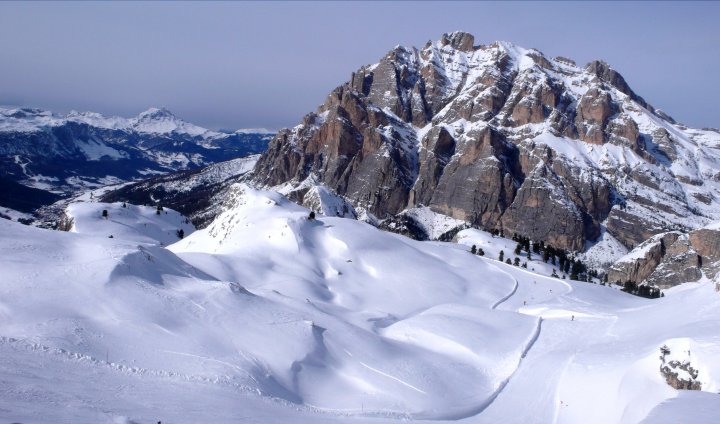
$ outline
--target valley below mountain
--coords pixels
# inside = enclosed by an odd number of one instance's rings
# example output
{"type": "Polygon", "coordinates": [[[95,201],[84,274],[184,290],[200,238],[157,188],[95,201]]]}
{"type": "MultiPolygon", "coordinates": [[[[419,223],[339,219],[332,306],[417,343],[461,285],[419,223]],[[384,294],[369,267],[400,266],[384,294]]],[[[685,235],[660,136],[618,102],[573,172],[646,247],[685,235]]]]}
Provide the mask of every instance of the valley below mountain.
{"type": "MultiPolygon", "coordinates": [[[[267,130],[239,130],[233,133],[216,132],[185,122],[166,109],[151,108],[134,118],[108,117],[92,112],[72,112],[65,116],[38,109],[21,108],[17,109],[0,109],[0,181],[5,185],[21,185],[64,197],[100,187],[179,171],[196,169],[218,162],[259,153],[265,150],[274,133],[267,130]]],[[[15,196],[14,201],[0,198],[2,206],[28,213],[50,203],[44,199],[52,194],[43,196],[15,196]],[[34,197],[37,201],[29,201],[34,197]]]]}

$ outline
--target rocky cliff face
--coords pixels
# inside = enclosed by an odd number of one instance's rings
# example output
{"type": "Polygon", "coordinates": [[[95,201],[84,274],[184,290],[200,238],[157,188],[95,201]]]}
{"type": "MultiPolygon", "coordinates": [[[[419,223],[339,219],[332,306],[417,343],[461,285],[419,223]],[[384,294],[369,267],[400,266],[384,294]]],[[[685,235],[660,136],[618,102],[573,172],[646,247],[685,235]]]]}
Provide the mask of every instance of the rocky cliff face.
{"type": "Polygon", "coordinates": [[[376,64],[362,67],[329,95],[323,104],[295,127],[279,132],[255,169],[255,182],[265,186],[288,184],[298,187],[310,179],[348,199],[359,211],[367,211],[381,219],[419,205],[484,228],[502,228],[506,234],[515,232],[564,248],[581,251],[604,231],[631,249],[652,235],[675,229],[700,227],[713,219],[720,219],[720,150],[720,134],[711,130],[693,130],[678,124],[637,95],[618,72],[599,60],[580,68],[568,58],[548,58],[538,51],[502,42],[478,46],[470,34],[455,31],[419,49],[397,46],[376,64]]]}
{"type": "Polygon", "coordinates": [[[661,288],[668,288],[686,282],[694,282],[699,280],[704,276],[710,279],[716,278],[720,269],[720,224],[712,224],[705,227],[685,234],[678,232],[672,232],[656,235],[640,245],[635,249],[612,265],[608,272],[608,279],[612,282],[619,282],[632,281],[661,288]]]}

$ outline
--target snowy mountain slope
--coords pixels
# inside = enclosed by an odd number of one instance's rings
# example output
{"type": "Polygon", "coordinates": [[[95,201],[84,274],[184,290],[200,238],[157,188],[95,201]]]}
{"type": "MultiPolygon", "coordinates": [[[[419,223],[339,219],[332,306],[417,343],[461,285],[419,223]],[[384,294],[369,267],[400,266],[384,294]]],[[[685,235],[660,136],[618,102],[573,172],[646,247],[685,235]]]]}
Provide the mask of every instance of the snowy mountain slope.
{"type": "Polygon", "coordinates": [[[474,245],[484,251],[484,257],[497,261],[502,250],[504,258],[514,261],[516,257],[519,258],[520,263],[527,263],[527,269],[537,274],[545,276],[550,276],[554,270],[560,276],[568,277],[558,266],[551,263],[543,263],[541,254],[531,253],[531,259],[528,261],[527,254],[524,250],[517,256],[514,251],[518,243],[509,239],[492,235],[486,232],[480,230],[469,228],[461,231],[457,233],[456,238],[457,243],[463,246],[468,250],[474,245]]]}
{"type": "Polygon", "coordinates": [[[252,169],[258,158],[258,154],[216,163],[202,168],[159,175],[135,182],[126,182],[83,191],[35,210],[31,218],[33,225],[55,229],[61,227],[66,217],[66,210],[70,204],[81,202],[127,203],[131,204],[169,207],[185,215],[195,226],[204,227],[218,214],[225,190],[235,181],[243,179],[252,169]]]}
{"type": "Polygon", "coordinates": [[[198,227],[203,227],[207,225],[219,214],[221,205],[225,196],[225,192],[233,182],[245,178],[255,165],[259,157],[258,155],[243,157],[213,164],[203,168],[164,175],[149,178],[145,180],[125,185],[101,194],[98,198],[104,202],[121,202],[125,201],[137,204],[160,204],[177,210],[185,215],[198,227]]]}
{"type": "Polygon", "coordinates": [[[687,419],[701,424],[702,410],[715,404],[720,377],[720,342],[716,329],[720,323],[720,298],[709,281],[670,289],[663,299],[647,300],[597,285],[551,278],[468,253],[466,245],[414,241],[353,220],[322,216],[308,221],[308,211],[277,194],[234,184],[221,213],[211,225],[166,248],[136,238],[144,233],[143,220],[158,219],[173,226],[175,215],[152,215],[152,209],[130,208],[124,215],[121,206],[92,203],[73,206],[78,233],[54,232],[0,220],[0,263],[3,270],[0,300],[0,420],[12,422],[233,422],[244,421],[314,423],[352,420],[361,423],[385,423],[420,418],[431,422],[614,423],[658,422],[657,404],[664,413],[682,411],[687,419]],[[668,345],[676,358],[688,358],[699,370],[704,392],[682,394],[668,386],[659,372],[659,348],[668,345]],[[127,228],[108,239],[106,225],[127,228]],[[117,222],[98,220],[104,207],[117,222]]]}
{"type": "Polygon", "coordinates": [[[158,208],[128,204],[86,203],[73,203],[68,206],[66,214],[72,223],[71,232],[83,234],[112,236],[113,238],[145,244],[169,245],[179,240],[178,230],[182,230],[183,237],[189,235],[195,230],[192,224],[183,216],[174,210],[165,208],[158,214],[158,208]],[[103,211],[107,211],[107,217],[103,217],[103,211]]]}
{"type": "Polygon", "coordinates": [[[454,31],[420,48],[396,46],[376,64],[361,67],[343,84],[329,94],[325,102],[293,128],[280,131],[258,163],[254,181],[268,187],[290,184],[298,185],[310,178],[382,220],[419,205],[482,228],[502,229],[569,250],[585,251],[601,238],[607,243],[601,250],[617,250],[617,242],[629,250],[654,234],[676,229],[693,229],[719,219],[720,179],[720,134],[715,130],[692,129],[678,123],[633,92],[621,75],[604,62],[594,61],[583,67],[566,58],[549,58],[538,51],[503,42],[475,46],[473,35],[454,31]]]}
{"type": "Polygon", "coordinates": [[[223,133],[212,131],[186,122],[165,109],[151,108],[134,118],[106,117],[94,112],[74,113],[62,116],[38,109],[0,109],[0,163],[3,176],[26,185],[58,192],[70,192],[115,182],[175,171],[196,168],[220,161],[261,152],[265,149],[272,134],[243,132],[223,133]]]}

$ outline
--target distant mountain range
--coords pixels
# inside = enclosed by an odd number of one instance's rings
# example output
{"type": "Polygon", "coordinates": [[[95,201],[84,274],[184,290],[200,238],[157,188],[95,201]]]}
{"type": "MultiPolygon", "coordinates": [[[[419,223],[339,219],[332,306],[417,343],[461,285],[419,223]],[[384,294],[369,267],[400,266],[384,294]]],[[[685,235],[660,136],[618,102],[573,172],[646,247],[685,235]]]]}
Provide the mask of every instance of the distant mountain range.
{"type": "Polygon", "coordinates": [[[14,183],[59,194],[65,194],[85,189],[177,171],[194,169],[218,162],[263,152],[273,135],[271,131],[263,129],[241,130],[230,133],[212,131],[184,121],[165,109],[152,108],[133,118],[108,117],[92,112],[72,112],[64,117],[45,110],[21,108],[17,109],[0,109],[0,176],[6,185],[14,183]]]}

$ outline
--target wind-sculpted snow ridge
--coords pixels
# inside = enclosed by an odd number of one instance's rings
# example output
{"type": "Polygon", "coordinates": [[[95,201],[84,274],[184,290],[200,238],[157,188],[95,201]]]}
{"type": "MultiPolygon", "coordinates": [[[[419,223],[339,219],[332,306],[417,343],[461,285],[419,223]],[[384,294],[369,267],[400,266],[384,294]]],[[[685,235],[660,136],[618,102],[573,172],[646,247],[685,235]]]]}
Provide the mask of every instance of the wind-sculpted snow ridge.
{"type": "Polygon", "coordinates": [[[455,31],[420,48],[396,46],[376,64],[361,67],[327,97],[322,105],[291,130],[281,130],[257,164],[254,180],[267,187],[289,184],[299,186],[310,178],[381,220],[389,219],[407,209],[425,206],[437,212],[482,228],[503,229],[506,235],[515,233],[578,253],[599,243],[602,254],[588,254],[588,259],[605,266],[604,254],[612,251],[616,258],[654,234],[679,229],[695,229],[720,218],[720,132],[688,128],[652,106],[632,90],[620,74],[604,62],[594,61],[583,67],[564,57],[551,58],[534,49],[526,49],[504,41],[478,46],[471,34],[455,31]]]}
{"type": "Polygon", "coordinates": [[[176,211],[166,208],[160,210],[155,207],[149,207],[117,203],[111,204],[78,202],[70,204],[67,209],[66,215],[71,227],[68,231],[84,234],[101,235],[146,244],[170,245],[180,239],[178,232],[182,231],[183,236],[190,235],[195,229],[187,219],[176,211]],[[108,216],[102,216],[106,211],[108,216]],[[98,213],[101,207],[103,212],[98,213]]]}
{"type": "MultiPolygon", "coordinates": [[[[671,410],[712,403],[720,380],[720,342],[715,331],[720,323],[720,299],[709,282],[667,290],[666,297],[652,301],[631,296],[610,287],[555,279],[469,253],[464,244],[414,241],[358,221],[319,214],[310,220],[309,211],[279,194],[238,184],[231,186],[221,212],[211,224],[168,246],[163,236],[183,218],[172,210],[158,215],[153,207],[96,203],[72,205],[75,232],[48,231],[0,219],[0,378],[0,422],[253,422],[336,423],[350,418],[359,423],[394,423],[408,420],[529,423],[637,423],[648,417],[654,407],[678,395],[660,373],[659,348],[668,344],[679,358],[686,347],[700,371],[704,391],[675,398],[671,410]]],[[[464,230],[463,242],[479,243],[473,230],[464,230]]]]}

